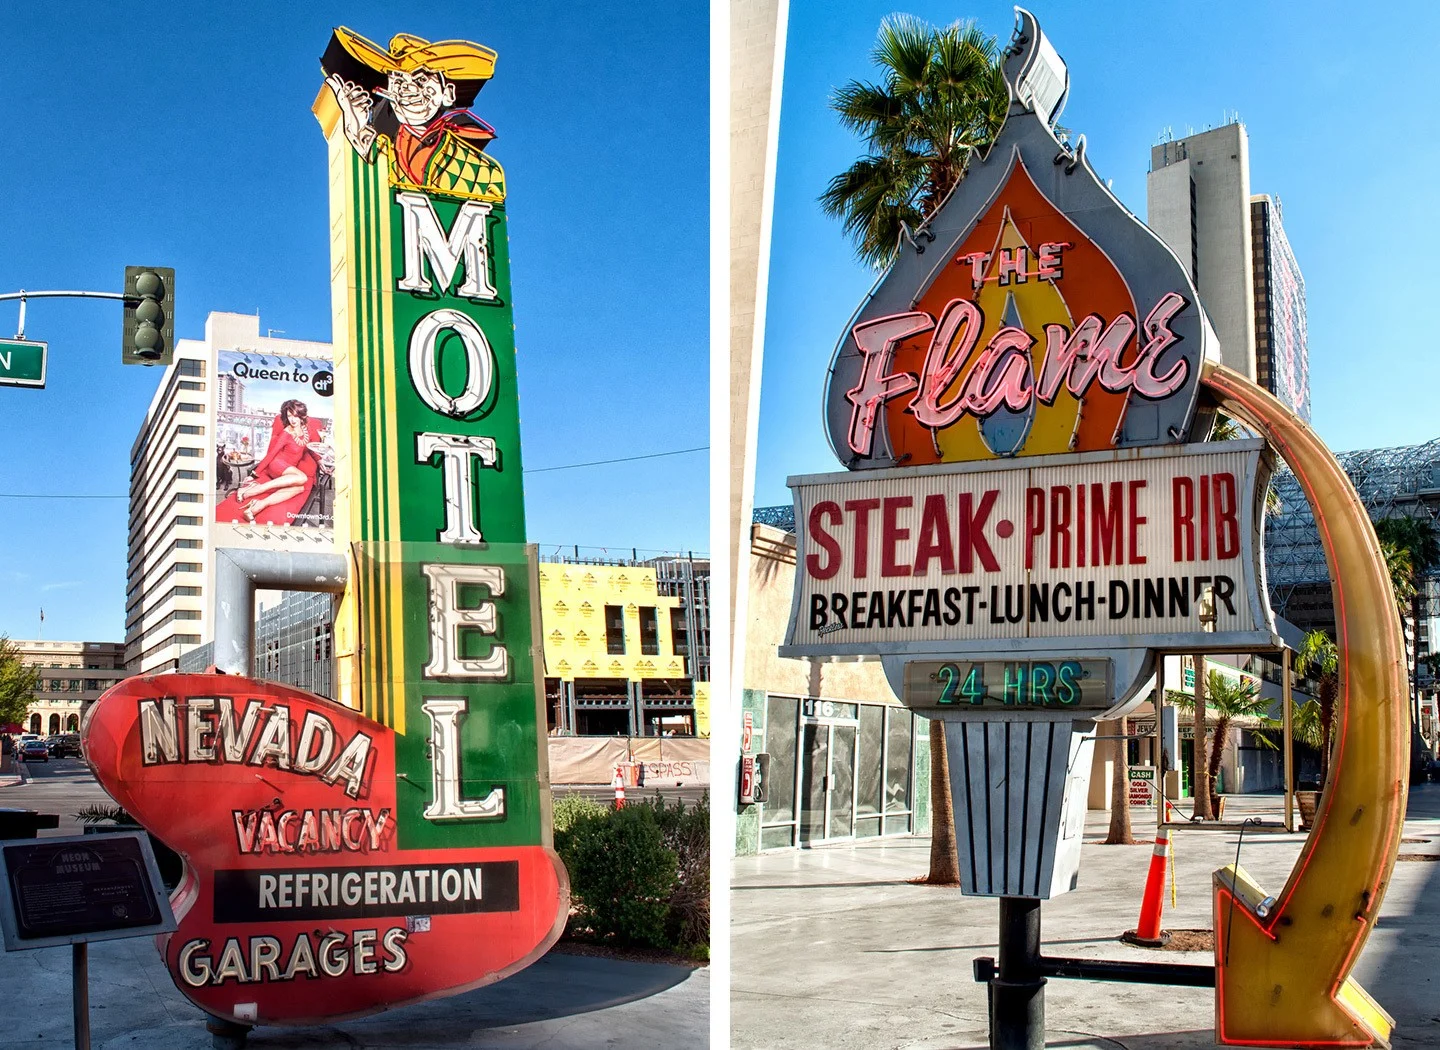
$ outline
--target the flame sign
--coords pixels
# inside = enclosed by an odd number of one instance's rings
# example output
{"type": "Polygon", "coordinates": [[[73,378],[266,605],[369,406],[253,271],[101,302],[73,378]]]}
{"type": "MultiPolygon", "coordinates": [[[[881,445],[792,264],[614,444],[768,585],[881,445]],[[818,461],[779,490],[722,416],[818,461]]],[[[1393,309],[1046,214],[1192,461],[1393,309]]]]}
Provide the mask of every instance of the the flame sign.
{"type": "Polygon", "coordinates": [[[1057,139],[1053,129],[1068,83],[1062,60],[1041,40],[1013,46],[1004,66],[1012,100],[1008,119],[994,144],[923,228],[901,245],[897,259],[849,324],[833,356],[826,400],[827,429],[835,452],[850,469],[908,466],[1179,443],[1189,440],[1203,355],[1219,353],[1186,269],[1169,249],[1110,193],[1085,160],[1083,138],[1074,147],[1057,139]]]}

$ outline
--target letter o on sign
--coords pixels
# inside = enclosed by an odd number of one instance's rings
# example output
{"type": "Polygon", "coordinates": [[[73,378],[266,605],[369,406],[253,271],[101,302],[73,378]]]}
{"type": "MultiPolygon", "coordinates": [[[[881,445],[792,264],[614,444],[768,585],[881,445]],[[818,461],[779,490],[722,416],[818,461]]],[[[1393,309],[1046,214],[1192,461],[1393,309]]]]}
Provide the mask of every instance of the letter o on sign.
{"type": "Polygon", "coordinates": [[[484,404],[491,391],[494,373],[493,352],[486,338],[472,319],[454,309],[439,309],[423,317],[411,334],[408,351],[408,366],[412,384],[425,404],[436,412],[462,420],[484,404]],[[453,398],[440,386],[438,340],[443,331],[451,331],[459,336],[464,346],[467,366],[465,390],[453,398]]]}

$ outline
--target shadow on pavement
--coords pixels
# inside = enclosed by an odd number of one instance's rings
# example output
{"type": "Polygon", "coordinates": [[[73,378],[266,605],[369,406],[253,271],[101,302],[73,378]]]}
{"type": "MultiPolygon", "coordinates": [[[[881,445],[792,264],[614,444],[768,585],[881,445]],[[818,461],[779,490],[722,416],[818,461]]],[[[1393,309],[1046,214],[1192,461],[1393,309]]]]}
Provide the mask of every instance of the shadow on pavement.
{"type": "Polygon", "coordinates": [[[478,1030],[496,1029],[586,1014],[654,996],[684,982],[694,971],[685,967],[556,954],[545,956],[529,968],[497,984],[445,999],[414,1005],[330,1026],[302,1028],[255,1028],[247,1045],[282,1050],[300,1050],[311,1047],[382,1045],[388,1047],[452,1045],[469,1045],[478,1030]]]}

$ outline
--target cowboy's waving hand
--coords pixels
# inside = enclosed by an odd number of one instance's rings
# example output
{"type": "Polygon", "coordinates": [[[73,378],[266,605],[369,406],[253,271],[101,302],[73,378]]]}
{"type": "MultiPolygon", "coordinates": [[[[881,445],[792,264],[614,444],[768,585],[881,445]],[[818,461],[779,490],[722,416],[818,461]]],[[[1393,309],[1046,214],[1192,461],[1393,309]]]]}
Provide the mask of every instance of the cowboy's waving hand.
{"type": "Polygon", "coordinates": [[[356,83],[345,81],[337,73],[326,76],[326,83],[330,88],[341,111],[343,132],[357,154],[368,159],[377,134],[374,128],[369,125],[373,104],[373,100],[369,91],[356,83]]]}

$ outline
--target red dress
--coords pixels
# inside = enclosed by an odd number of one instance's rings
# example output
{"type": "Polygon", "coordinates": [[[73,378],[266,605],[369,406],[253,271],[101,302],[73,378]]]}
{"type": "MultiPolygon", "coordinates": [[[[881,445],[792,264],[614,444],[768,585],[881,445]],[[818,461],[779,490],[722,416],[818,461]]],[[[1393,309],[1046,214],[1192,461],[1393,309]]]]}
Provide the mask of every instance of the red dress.
{"type": "MultiPolygon", "coordinates": [[[[315,455],[286,429],[278,417],[272,426],[272,434],[265,456],[253,472],[250,483],[270,481],[278,477],[291,467],[297,468],[306,477],[301,492],[287,500],[266,507],[255,516],[255,524],[293,525],[295,517],[311,495],[319,465],[315,455]]],[[[237,490],[219,504],[215,512],[215,521],[219,523],[248,523],[237,490]]],[[[318,441],[322,426],[311,418],[307,423],[308,441],[318,441]]]]}

